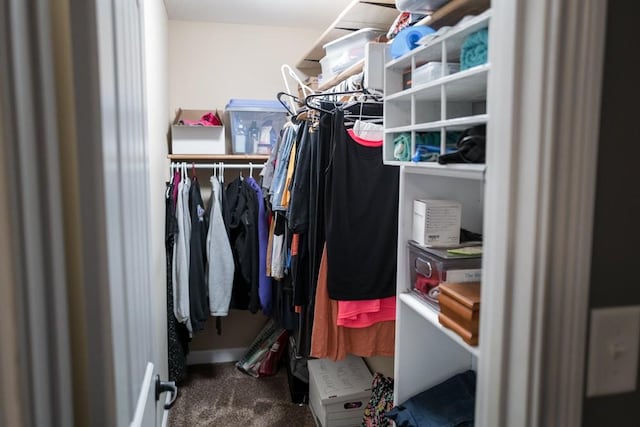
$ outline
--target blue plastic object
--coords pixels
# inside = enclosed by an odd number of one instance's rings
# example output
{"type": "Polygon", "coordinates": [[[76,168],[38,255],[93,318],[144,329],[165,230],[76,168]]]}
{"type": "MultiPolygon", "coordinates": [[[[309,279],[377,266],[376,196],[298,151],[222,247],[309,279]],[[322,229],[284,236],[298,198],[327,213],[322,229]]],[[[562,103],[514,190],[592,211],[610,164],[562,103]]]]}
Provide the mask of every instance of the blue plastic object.
{"type": "Polygon", "coordinates": [[[392,58],[397,58],[402,56],[418,46],[418,41],[427,34],[435,33],[434,29],[428,26],[419,25],[417,26],[407,27],[399,32],[394,38],[390,49],[392,58]]]}
{"type": "Polygon", "coordinates": [[[276,112],[286,112],[286,110],[280,102],[276,100],[241,99],[230,99],[229,103],[226,106],[226,110],[231,111],[243,111],[276,112]]]}

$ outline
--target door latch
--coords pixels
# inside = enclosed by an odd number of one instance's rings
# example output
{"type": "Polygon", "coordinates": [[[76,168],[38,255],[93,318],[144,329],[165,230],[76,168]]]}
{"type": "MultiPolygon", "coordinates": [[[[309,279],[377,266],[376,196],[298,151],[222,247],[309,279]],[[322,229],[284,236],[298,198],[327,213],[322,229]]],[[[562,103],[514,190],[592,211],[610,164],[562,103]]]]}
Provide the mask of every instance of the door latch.
{"type": "Polygon", "coordinates": [[[155,393],[155,397],[156,401],[159,401],[160,395],[163,393],[167,392],[171,393],[169,402],[164,404],[164,409],[166,410],[171,409],[175,402],[177,398],[178,393],[178,389],[174,381],[167,381],[165,382],[160,380],[160,376],[156,375],[155,393]]]}

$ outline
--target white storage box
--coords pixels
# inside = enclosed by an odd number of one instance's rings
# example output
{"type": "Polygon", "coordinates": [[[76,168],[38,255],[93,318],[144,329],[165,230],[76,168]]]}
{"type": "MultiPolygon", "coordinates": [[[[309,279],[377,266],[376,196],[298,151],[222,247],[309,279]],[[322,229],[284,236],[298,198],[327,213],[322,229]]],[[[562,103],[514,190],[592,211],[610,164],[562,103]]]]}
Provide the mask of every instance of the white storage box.
{"type": "Polygon", "coordinates": [[[268,155],[276,142],[279,134],[286,121],[286,109],[278,101],[245,99],[231,99],[227,105],[226,110],[230,116],[233,153],[260,154],[268,155]]]}
{"type": "Polygon", "coordinates": [[[322,82],[329,80],[333,77],[364,58],[365,54],[365,47],[367,43],[373,40],[385,32],[380,30],[371,28],[364,28],[342,37],[324,45],[325,55],[320,61],[322,72],[322,82]]]}
{"type": "Polygon", "coordinates": [[[432,81],[444,76],[455,73],[460,71],[460,65],[456,63],[447,63],[447,66],[444,70],[444,74],[442,74],[443,66],[441,62],[429,62],[415,69],[412,78],[412,87],[432,81]]]}
{"type": "Polygon", "coordinates": [[[335,362],[327,359],[308,360],[309,378],[309,405],[316,420],[322,427],[345,427],[360,426],[365,409],[371,396],[373,378],[362,358],[350,355],[343,360],[335,362]]]}
{"type": "Polygon", "coordinates": [[[450,246],[459,245],[461,217],[461,203],[449,200],[435,200],[419,199],[413,201],[413,238],[419,245],[428,246],[450,246]]]}
{"type": "Polygon", "coordinates": [[[225,135],[224,126],[201,126],[181,125],[180,121],[184,119],[188,120],[197,121],[201,119],[207,113],[216,113],[216,110],[185,110],[179,109],[175,119],[171,127],[171,154],[225,154],[225,135]]]}

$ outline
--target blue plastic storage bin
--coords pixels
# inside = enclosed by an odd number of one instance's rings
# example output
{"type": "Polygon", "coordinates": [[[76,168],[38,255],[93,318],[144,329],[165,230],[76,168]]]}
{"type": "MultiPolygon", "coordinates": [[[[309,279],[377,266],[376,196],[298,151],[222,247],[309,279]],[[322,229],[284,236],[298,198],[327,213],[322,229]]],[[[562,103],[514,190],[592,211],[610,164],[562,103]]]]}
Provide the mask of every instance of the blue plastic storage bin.
{"type": "Polygon", "coordinates": [[[286,121],[286,110],[277,100],[231,99],[225,108],[230,117],[233,153],[240,154],[270,154],[272,148],[275,144],[279,134],[286,121]]]}

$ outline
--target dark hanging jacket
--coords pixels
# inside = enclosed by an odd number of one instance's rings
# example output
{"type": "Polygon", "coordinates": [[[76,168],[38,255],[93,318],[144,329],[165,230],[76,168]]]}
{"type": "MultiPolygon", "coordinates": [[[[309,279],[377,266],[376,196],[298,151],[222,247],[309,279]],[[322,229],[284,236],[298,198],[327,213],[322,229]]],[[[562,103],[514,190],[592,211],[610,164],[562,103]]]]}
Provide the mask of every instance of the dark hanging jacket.
{"type": "Polygon", "coordinates": [[[259,283],[258,214],[258,203],[256,194],[252,188],[239,177],[227,186],[225,193],[225,201],[223,214],[233,255],[235,268],[234,280],[230,307],[237,309],[246,309],[255,314],[260,309],[258,290],[259,283]]]}
{"type": "Polygon", "coordinates": [[[311,178],[311,163],[312,149],[307,121],[305,121],[297,134],[301,135],[297,143],[297,148],[296,161],[291,191],[291,199],[288,207],[287,216],[289,229],[296,233],[304,233],[308,230],[309,222],[309,205],[311,178]]]}
{"type": "Polygon", "coordinates": [[[206,236],[208,229],[208,220],[201,195],[199,184],[196,179],[193,179],[190,189],[189,199],[191,218],[190,254],[189,273],[189,292],[190,316],[192,327],[194,332],[204,329],[204,325],[209,316],[208,291],[205,275],[207,261],[206,252],[206,236]]]}

